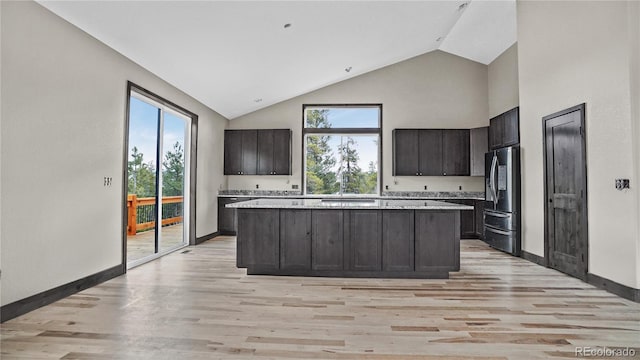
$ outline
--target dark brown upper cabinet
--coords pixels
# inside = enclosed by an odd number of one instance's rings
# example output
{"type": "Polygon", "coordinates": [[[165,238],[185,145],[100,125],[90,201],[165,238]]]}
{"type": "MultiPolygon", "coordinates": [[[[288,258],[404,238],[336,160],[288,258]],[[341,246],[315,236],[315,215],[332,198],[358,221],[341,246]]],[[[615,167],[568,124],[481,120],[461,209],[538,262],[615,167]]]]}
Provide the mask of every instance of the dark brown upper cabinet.
{"type": "Polygon", "coordinates": [[[482,127],[478,128],[470,129],[470,176],[485,176],[485,153],[489,151],[488,139],[489,127],[482,127]]]}
{"type": "Polygon", "coordinates": [[[393,134],[393,176],[452,176],[456,175],[463,176],[469,175],[469,129],[394,129],[393,134]]]}
{"type": "Polygon", "coordinates": [[[224,145],[224,175],[289,175],[291,172],[291,129],[279,129],[273,130],[269,129],[267,130],[225,130],[224,145]]]}
{"type": "Polygon", "coordinates": [[[442,175],[449,176],[466,176],[470,175],[470,131],[467,129],[457,129],[453,130],[442,130],[442,175]]]}
{"type": "Polygon", "coordinates": [[[442,175],[443,169],[443,130],[424,129],[418,131],[419,135],[419,153],[418,151],[419,176],[435,176],[442,175]]]}
{"type": "Polygon", "coordinates": [[[225,130],[224,145],[224,175],[255,175],[257,171],[257,130],[225,130]]]}
{"type": "Polygon", "coordinates": [[[393,130],[393,175],[412,175],[419,176],[420,169],[419,162],[419,135],[419,130],[401,129],[393,130]]]}
{"type": "Polygon", "coordinates": [[[496,149],[519,144],[519,107],[516,107],[491,119],[490,118],[489,139],[489,144],[491,149],[496,149]]]}
{"type": "Polygon", "coordinates": [[[258,130],[258,156],[257,175],[291,175],[291,130],[287,129],[270,129],[268,130],[258,130]]]}

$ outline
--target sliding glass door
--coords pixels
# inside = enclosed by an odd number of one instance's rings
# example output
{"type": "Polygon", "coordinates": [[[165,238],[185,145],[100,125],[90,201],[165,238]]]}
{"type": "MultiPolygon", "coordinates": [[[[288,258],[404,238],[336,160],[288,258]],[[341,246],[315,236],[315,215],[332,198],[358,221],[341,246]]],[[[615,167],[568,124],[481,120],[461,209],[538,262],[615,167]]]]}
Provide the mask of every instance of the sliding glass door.
{"type": "Polygon", "coordinates": [[[127,268],[135,266],[187,245],[188,241],[188,216],[189,152],[184,149],[190,149],[190,118],[171,108],[132,90],[129,98],[128,181],[127,212],[127,268]]]}

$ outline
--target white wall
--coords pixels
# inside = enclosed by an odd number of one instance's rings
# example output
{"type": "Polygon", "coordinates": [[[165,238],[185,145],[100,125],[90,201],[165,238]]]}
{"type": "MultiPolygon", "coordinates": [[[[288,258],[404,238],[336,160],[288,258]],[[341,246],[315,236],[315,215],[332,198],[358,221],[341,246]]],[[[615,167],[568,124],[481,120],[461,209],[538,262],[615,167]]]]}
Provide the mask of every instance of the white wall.
{"type": "Polygon", "coordinates": [[[302,104],[383,103],[383,185],[388,185],[390,191],[407,190],[420,192],[428,184],[428,190],[457,191],[460,184],[467,191],[484,191],[482,177],[397,177],[395,185],[392,175],[392,129],[400,128],[470,128],[488,125],[487,66],[453,55],[439,51],[435,51],[314,91],[229,121],[229,128],[291,128],[293,132],[292,176],[228,176],[228,189],[255,189],[256,184],[260,185],[260,189],[291,190],[291,184],[301,185],[302,104]]]}
{"type": "Polygon", "coordinates": [[[488,92],[489,114],[490,118],[494,117],[519,105],[518,57],[517,43],[515,43],[488,65],[488,92]]]}
{"type": "Polygon", "coordinates": [[[523,166],[523,250],[542,256],[544,243],[542,116],[585,102],[586,112],[588,187],[589,272],[631,287],[637,287],[638,241],[638,185],[627,191],[617,191],[614,187],[614,178],[630,178],[632,184],[639,184],[634,167],[637,163],[637,146],[635,157],[633,143],[639,140],[632,132],[630,77],[631,62],[629,37],[631,33],[628,13],[634,5],[623,1],[601,2],[551,2],[521,1],[517,3],[519,80],[520,88],[521,142],[523,166]]]}
{"type": "MultiPolygon", "coordinates": [[[[0,191],[0,300],[2,296],[2,255],[1,257],[2,251],[2,208],[1,204],[3,203],[2,195],[2,191],[0,191]]],[[[0,101],[0,150],[1,152],[2,146],[2,101],[0,101]]],[[[2,71],[2,40],[0,35],[0,75],[2,71]]],[[[0,188],[2,190],[2,157],[0,152],[0,188]]],[[[2,27],[2,6],[0,6],[0,31],[2,27]]],[[[0,100],[2,97],[2,86],[0,86],[0,100]]]]}
{"type": "Polygon", "coordinates": [[[7,304],[120,264],[122,242],[123,150],[127,79],[146,88],[199,115],[198,154],[197,235],[202,236],[217,230],[215,195],[224,182],[222,171],[222,133],[227,121],[221,116],[63,20],[34,2],[2,2],[0,6],[2,10],[2,92],[1,193],[2,229],[2,305],[7,304]],[[103,187],[104,176],[112,176],[115,183],[112,187],[103,187]]]}
{"type": "MultiPolygon", "coordinates": [[[[630,76],[631,86],[630,90],[631,96],[631,111],[632,127],[634,128],[633,149],[633,153],[635,156],[635,171],[634,182],[630,185],[636,189],[640,184],[640,2],[631,2],[629,5],[628,18],[630,31],[629,42],[631,52],[629,64],[630,64],[630,76]]],[[[636,221],[638,237],[636,244],[636,288],[640,288],[640,219],[636,221]]],[[[636,191],[637,198],[636,211],[640,218],[640,191],[636,191]]]]}

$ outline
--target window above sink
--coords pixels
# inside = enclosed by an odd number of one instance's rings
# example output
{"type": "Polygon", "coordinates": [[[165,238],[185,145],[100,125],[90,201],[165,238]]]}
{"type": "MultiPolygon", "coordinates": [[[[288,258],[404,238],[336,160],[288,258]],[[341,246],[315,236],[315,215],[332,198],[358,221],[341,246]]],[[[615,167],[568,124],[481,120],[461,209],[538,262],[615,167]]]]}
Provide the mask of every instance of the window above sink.
{"type": "Polygon", "coordinates": [[[379,195],[381,190],[381,173],[380,175],[382,104],[371,104],[367,105],[304,105],[303,130],[304,171],[302,181],[305,195],[372,196],[379,195]]]}

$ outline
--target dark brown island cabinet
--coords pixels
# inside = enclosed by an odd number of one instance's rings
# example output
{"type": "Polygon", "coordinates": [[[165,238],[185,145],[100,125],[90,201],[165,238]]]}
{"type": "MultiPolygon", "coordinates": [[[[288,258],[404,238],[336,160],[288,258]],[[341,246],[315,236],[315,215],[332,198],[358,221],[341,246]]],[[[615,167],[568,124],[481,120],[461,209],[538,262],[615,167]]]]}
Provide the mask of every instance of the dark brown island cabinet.
{"type": "Polygon", "coordinates": [[[460,210],[396,210],[362,209],[274,209],[238,208],[237,266],[247,268],[247,274],[354,277],[425,278],[448,278],[450,271],[458,271],[460,267],[460,210]]]}
{"type": "Polygon", "coordinates": [[[262,129],[260,130],[225,130],[224,141],[224,175],[291,175],[291,129],[262,129]]]}
{"type": "Polygon", "coordinates": [[[496,149],[519,144],[519,107],[517,107],[490,119],[489,136],[489,141],[490,149],[496,149]]]}
{"type": "Polygon", "coordinates": [[[394,129],[393,134],[393,176],[470,176],[470,129],[394,129]]]}

